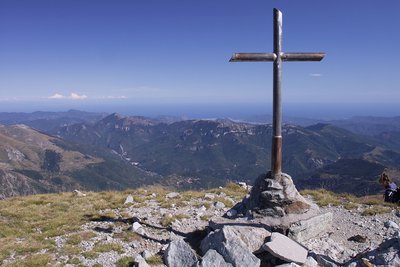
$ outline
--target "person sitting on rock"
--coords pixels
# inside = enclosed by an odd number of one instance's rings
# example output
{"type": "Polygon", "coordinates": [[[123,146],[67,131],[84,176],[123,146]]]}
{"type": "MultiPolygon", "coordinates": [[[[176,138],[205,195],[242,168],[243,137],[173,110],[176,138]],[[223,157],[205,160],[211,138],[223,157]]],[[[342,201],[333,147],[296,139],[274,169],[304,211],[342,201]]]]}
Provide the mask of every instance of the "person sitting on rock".
{"type": "Polygon", "coordinates": [[[384,201],[387,202],[396,203],[400,201],[400,191],[397,186],[389,177],[386,170],[381,174],[381,175],[379,179],[379,183],[381,183],[385,189],[384,196],[384,201]]]}

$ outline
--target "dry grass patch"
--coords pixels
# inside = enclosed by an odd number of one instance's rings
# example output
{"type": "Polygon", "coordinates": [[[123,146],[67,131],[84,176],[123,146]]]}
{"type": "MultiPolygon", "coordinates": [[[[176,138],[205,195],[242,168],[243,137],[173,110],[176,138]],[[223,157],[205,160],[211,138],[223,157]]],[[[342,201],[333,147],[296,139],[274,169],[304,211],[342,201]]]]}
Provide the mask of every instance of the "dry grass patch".
{"type": "Polygon", "coordinates": [[[80,254],[81,250],[78,246],[76,246],[67,244],[65,245],[64,245],[62,249],[62,253],[66,255],[76,255],[80,254]]]}
{"type": "Polygon", "coordinates": [[[52,263],[52,256],[48,254],[34,254],[36,255],[31,255],[23,259],[19,260],[8,266],[13,267],[37,267],[52,266],[51,261],[52,263]]]}
{"type": "Polygon", "coordinates": [[[128,231],[123,231],[118,233],[114,233],[114,238],[117,238],[122,240],[126,242],[137,241],[141,240],[142,238],[141,236],[136,233],[132,231],[126,230],[128,231]]]}
{"type": "Polygon", "coordinates": [[[203,191],[194,191],[190,190],[192,191],[185,191],[180,194],[181,198],[186,201],[190,201],[196,199],[203,199],[205,195],[205,192],[203,191]]]}
{"type": "Polygon", "coordinates": [[[115,251],[119,254],[122,254],[124,251],[123,247],[119,244],[115,243],[99,243],[95,245],[92,250],[93,252],[102,253],[106,252],[115,251]]]}
{"type": "Polygon", "coordinates": [[[224,197],[220,197],[218,196],[213,199],[214,204],[216,202],[221,202],[228,208],[230,208],[234,206],[235,204],[235,203],[228,199],[224,197]]]}
{"type": "Polygon", "coordinates": [[[70,264],[72,264],[76,266],[80,266],[80,262],[81,263],[79,259],[80,258],[74,257],[69,259],[68,259],[67,263],[70,264]]]}
{"type": "Polygon", "coordinates": [[[204,221],[208,222],[212,216],[210,215],[203,215],[199,217],[201,218],[200,219],[204,221]]]}
{"type": "Polygon", "coordinates": [[[203,202],[205,203],[201,203],[203,204],[199,207],[203,206],[207,209],[210,209],[211,207],[211,203],[209,202],[203,202]]]}
{"type": "Polygon", "coordinates": [[[373,206],[364,210],[361,214],[363,216],[371,216],[379,214],[388,213],[392,211],[392,208],[383,206],[373,206]]]}
{"type": "Polygon", "coordinates": [[[80,227],[92,219],[91,214],[98,214],[99,210],[110,209],[121,207],[125,200],[125,196],[120,192],[104,192],[98,193],[88,192],[86,197],[78,197],[71,193],[66,193],[17,197],[0,200],[0,264],[12,254],[22,255],[32,255],[42,250],[46,250],[51,253],[56,250],[55,242],[50,239],[52,237],[70,235],[67,240],[67,245],[77,245],[80,241],[90,239],[94,237],[95,233],[80,233],[80,227]]]}
{"type": "Polygon", "coordinates": [[[243,199],[248,193],[247,189],[244,188],[237,184],[232,182],[228,182],[223,188],[212,189],[207,191],[208,192],[218,194],[223,193],[232,198],[236,201],[239,201],[243,199]]]}
{"type": "Polygon", "coordinates": [[[93,251],[85,251],[87,252],[83,252],[82,255],[83,256],[88,259],[94,259],[98,257],[98,253],[93,251]]]}
{"type": "Polygon", "coordinates": [[[116,263],[116,266],[119,267],[129,267],[134,266],[134,261],[132,257],[126,256],[128,257],[123,257],[119,259],[116,263]]]}
{"type": "Polygon", "coordinates": [[[374,195],[359,197],[346,193],[342,194],[336,194],[332,192],[328,191],[324,189],[320,189],[316,190],[305,190],[300,193],[303,195],[310,195],[319,206],[324,206],[331,205],[335,206],[342,205],[346,209],[355,209],[363,205],[371,206],[362,211],[361,215],[366,216],[374,215],[383,213],[387,213],[398,206],[397,204],[384,202],[381,195],[374,195]]]}
{"type": "Polygon", "coordinates": [[[163,265],[163,260],[161,256],[162,255],[153,255],[146,259],[146,262],[150,265],[163,265]]]}
{"type": "Polygon", "coordinates": [[[396,207],[399,205],[392,203],[384,202],[383,197],[382,195],[372,195],[368,196],[360,197],[360,203],[366,205],[380,205],[388,207],[396,207]]]}
{"type": "Polygon", "coordinates": [[[160,207],[163,208],[181,207],[184,207],[190,204],[186,201],[178,197],[171,199],[165,199],[161,202],[159,202],[160,207]]]}
{"type": "Polygon", "coordinates": [[[346,202],[348,203],[344,203],[343,207],[348,210],[350,210],[357,209],[359,206],[359,204],[352,202],[346,202]]]}
{"type": "Polygon", "coordinates": [[[319,206],[324,207],[329,205],[336,206],[340,205],[342,202],[339,196],[336,194],[330,191],[328,191],[324,189],[320,189],[316,190],[304,190],[300,193],[304,196],[308,195],[312,196],[313,199],[319,206]]]}
{"type": "Polygon", "coordinates": [[[152,186],[148,186],[141,189],[137,189],[137,192],[145,192],[141,194],[143,195],[152,197],[151,196],[152,194],[156,194],[156,197],[165,197],[168,192],[170,192],[171,191],[162,186],[158,186],[154,185],[152,186]],[[142,190],[144,191],[141,191],[142,190]]]}
{"type": "Polygon", "coordinates": [[[186,219],[190,218],[190,216],[186,214],[179,214],[171,215],[165,214],[161,219],[160,224],[165,227],[171,226],[173,222],[183,220],[181,219],[186,219]]]}

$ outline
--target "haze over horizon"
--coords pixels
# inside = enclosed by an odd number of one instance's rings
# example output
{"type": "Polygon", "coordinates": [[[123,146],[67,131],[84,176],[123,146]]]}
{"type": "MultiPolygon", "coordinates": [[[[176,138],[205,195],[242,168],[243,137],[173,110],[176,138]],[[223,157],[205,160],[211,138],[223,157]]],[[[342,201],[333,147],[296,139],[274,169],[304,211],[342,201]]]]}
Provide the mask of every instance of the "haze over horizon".
{"type": "Polygon", "coordinates": [[[283,50],[287,52],[326,52],[323,62],[285,63],[283,67],[283,101],[284,115],[323,118],[339,118],[359,115],[400,116],[400,108],[398,104],[400,97],[399,82],[396,76],[399,68],[400,53],[396,53],[400,39],[398,32],[400,18],[397,13],[400,7],[399,1],[304,1],[300,2],[278,1],[271,3],[261,0],[252,2],[251,6],[244,0],[187,2],[174,0],[137,2],[131,1],[59,1],[39,0],[34,2],[19,0],[0,2],[0,112],[48,110],[56,111],[72,109],[91,111],[118,112],[128,115],[182,115],[206,117],[270,114],[272,98],[272,63],[227,63],[233,52],[272,52],[272,8],[279,8],[283,13],[283,50]]]}

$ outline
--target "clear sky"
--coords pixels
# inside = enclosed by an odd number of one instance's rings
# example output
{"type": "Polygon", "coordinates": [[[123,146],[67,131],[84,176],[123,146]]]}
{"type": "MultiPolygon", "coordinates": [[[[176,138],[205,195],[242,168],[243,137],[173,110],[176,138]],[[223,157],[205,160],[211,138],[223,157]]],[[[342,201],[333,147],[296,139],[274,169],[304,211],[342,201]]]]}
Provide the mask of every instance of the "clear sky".
{"type": "Polygon", "coordinates": [[[126,106],[168,104],[202,105],[234,104],[253,105],[270,104],[272,100],[272,63],[227,63],[233,52],[272,52],[272,8],[279,8],[283,13],[283,50],[287,52],[327,52],[323,62],[286,62],[283,67],[283,105],[319,103],[325,105],[344,103],[358,105],[387,106],[400,104],[400,0],[373,1],[367,0],[286,1],[204,0],[200,1],[174,0],[132,0],[128,1],[78,0],[0,0],[0,111],[14,111],[34,109],[81,108],[97,105],[126,106]]]}

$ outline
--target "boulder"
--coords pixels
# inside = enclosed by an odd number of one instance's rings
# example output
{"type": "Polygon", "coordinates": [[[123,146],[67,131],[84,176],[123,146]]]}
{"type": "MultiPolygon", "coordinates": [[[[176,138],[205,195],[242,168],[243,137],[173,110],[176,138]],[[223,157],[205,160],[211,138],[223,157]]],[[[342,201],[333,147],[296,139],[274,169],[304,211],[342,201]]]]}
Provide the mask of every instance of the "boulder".
{"type": "Polygon", "coordinates": [[[165,197],[170,198],[175,198],[179,196],[179,193],[175,192],[171,192],[165,195],[167,196],[165,197]]]}
{"type": "Polygon", "coordinates": [[[202,261],[200,264],[200,267],[232,267],[232,264],[226,262],[222,256],[216,251],[212,249],[209,249],[206,254],[203,256],[202,261]]]}
{"type": "MultiPolygon", "coordinates": [[[[371,251],[366,254],[364,258],[366,259],[376,266],[400,266],[400,247],[399,238],[396,236],[392,238],[387,240],[386,240],[382,243],[374,250],[371,251]]],[[[365,259],[364,262],[366,262],[365,259]]]]}
{"type": "Polygon", "coordinates": [[[214,199],[215,197],[215,195],[211,193],[206,193],[204,196],[205,199],[214,199]]]}
{"type": "Polygon", "coordinates": [[[255,217],[282,217],[289,214],[303,214],[309,211],[311,206],[298,192],[290,176],[284,173],[276,177],[272,177],[272,173],[270,171],[269,173],[259,176],[256,180],[250,194],[250,197],[243,201],[243,206],[244,210],[238,210],[238,213],[245,214],[247,210],[252,210],[255,217]]]}
{"type": "Polygon", "coordinates": [[[135,264],[134,266],[137,267],[150,267],[145,260],[141,255],[137,255],[134,260],[135,264]]]}
{"type": "Polygon", "coordinates": [[[275,232],[272,233],[270,241],[264,244],[263,247],[265,250],[269,252],[276,257],[285,261],[289,262],[293,262],[299,264],[303,264],[306,262],[308,251],[307,249],[295,241],[279,233],[275,232]]]}
{"type": "Polygon", "coordinates": [[[145,233],[145,231],[141,224],[138,222],[134,222],[132,226],[132,231],[141,235],[144,235],[145,233]]]}
{"type": "Polygon", "coordinates": [[[312,238],[323,232],[327,232],[332,226],[333,214],[330,212],[318,215],[305,220],[301,220],[290,225],[288,231],[288,237],[297,241],[302,242],[312,238]]]}
{"type": "Polygon", "coordinates": [[[74,190],[73,193],[78,197],[85,197],[86,195],[86,194],[81,192],[81,191],[78,190],[74,190]]]}
{"type": "Polygon", "coordinates": [[[390,220],[389,220],[385,222],[384,221],[384,226],[387,228],[399,229],[399,228],[398,224],[390,220]]]}
{"type": "Polygon", "coordinates": [[[255,252],[262,251],[262,246],[271,235],[271,232],[262,227],[258,226],[250,225],[220,225],[210,220],[210,228],[215,230],[220,229],[224,229],[224,233],[228,235],[234,236],[242,241],[251,252],[255,252]]]}
{"type": "Polygon", "coordinates": [[[221,209],[225,208],[225,204],[219,201],[214,203],[214,207],[217,209],[221,209]]]}
{"type": "Polygon", "coordinates": [[[125,204],[129,204],[134,202],[133,197],[132,195],[128,195],[124,203],[125,204]]]}
{"type": "Polygon", "coordinates": [[[149,252],[151,251],[145,250],[143,252],[142,250],[141,256],[146,260],[153,256],[153,253],[149,252]]]}
{"type": "Polygon", "coordinates": [[[306,267],[317,267],[319,266],[318,263],[313,257],[309,256],[308,256],[305,263],[301,266],[306,267]]]}
{"type": "Polygon", "coordinates": [[[170,267],[193,267],[197,266],[197,259],[195,254],[192,250],[190,246],[182,239],[176,239],[169,244],[164,254],[164,260],[167,266],[170,267]]]}
{"type": "Polygon", "coordinates": [[[252,253],[252,249],[247,246],[245,242],[240,239],[237,232],[234,229],[234,227],[226,226],[221,229],[217,229],[216,231],[210,233],[201,243],[201,250],[205,253],[211,249],[216,250],[220,254],[221,254],[226,262],[231,263],[235,267],[243,266],[250,267],[260,267],[260,260],[252,253]]]}
{"type": "Polygon", "coordinates": [[[235,209],[231,209],[226,212],[226,216],[229,218],[233,218],[237,216],[237,211],[235,209]]]}

